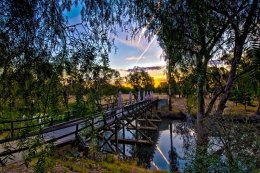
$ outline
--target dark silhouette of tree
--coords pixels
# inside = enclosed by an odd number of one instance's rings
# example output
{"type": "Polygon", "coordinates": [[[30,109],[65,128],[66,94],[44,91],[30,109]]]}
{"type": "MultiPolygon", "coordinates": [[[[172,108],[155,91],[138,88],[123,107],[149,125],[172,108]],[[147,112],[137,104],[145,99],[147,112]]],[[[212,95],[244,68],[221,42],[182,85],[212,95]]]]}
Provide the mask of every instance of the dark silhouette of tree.
{"type": "Polygon", "coordinates": [[[135,70],[134,68],[134,72],[132,72],[126,77],[127,81],[133,88],[135,92],[139,91],[141,89],[146,91],[150,91],[153,90],[154,86],[154,80],[148,73],[141,69],[139,69],[138,66],[135,70]]]}

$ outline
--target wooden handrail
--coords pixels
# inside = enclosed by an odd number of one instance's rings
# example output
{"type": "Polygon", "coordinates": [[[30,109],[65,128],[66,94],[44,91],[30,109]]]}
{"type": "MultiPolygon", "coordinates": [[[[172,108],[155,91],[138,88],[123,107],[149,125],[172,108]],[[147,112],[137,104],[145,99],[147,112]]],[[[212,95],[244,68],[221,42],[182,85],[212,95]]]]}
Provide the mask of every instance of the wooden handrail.
{"type": "MultiPolygon", "coordinates": [[[[53,142],[71,135],[77,133],[77,134],[84,129],[88,128],[91,124],[95,126],[101,122],[103,123],[103,126],[106,125],[107,121],[112,119],[110,118],[116,116],[119,114],[124,112],[122,111],[128,111],[132,109],[141,109],[150,105],[157,101],[158,100],[152,100],[154,101],[148,100],[143,101],[139,102],[129,105],[123,107],[121,112],[114,112],[116,111],[115,109],[108,111],[104,114],[104,116],[103,117],[101,113],[94,114],[97,116],[89,116],[94,118],[80,119],[71,121],[66,124],[62,124],[53,126],[39,131],[40,132],[33,132],[29,134],[23,136],[17,137],[11,136],[11,138],[8,138],[0,139],[0,144],[30,137],[34,136],[41,135],[58,130],[63,129],[74,126],[77,126],[76,130],[67,134],[54,138],[50,139],[52,140],[45,141],[46,143],[53,142]],[[87,124],[83,128],[79,128],[80,123],[81,125],[83,123],[87,124]],[[98,121],[94,122],[96,118],[98,121]]],[[[24,150],[26,150],[26,148],[24,149],[18,149],[8,152],[4,152],[0,153],[0,157],[6,155],[10,154],[24,150]]],[[[116,122],[116,117],[115,119],[112,123],[116,122]]],[[[120,117],[120,119],[124,118],[125,117],[120,117]]]]}

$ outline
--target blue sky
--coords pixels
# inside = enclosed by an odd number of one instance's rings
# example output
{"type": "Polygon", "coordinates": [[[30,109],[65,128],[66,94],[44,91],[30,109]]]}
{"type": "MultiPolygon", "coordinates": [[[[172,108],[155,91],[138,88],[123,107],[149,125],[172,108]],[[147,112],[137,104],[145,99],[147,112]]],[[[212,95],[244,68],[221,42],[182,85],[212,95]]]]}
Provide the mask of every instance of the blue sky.
{"type": "MultiPolygon", "coordinates": [[[[138,34],[135,39],[136,40],[126,40],[126,34],[128,33],[119,33],[116,35],[118,35],[115,39],[115,46],[117,47],[117,51],[114,50],[109,54],[110,64],[111,67],[117,69],[127,69],[132,68],[135,66],[145,67],[154,66],[161,66],[166,65],[162,57],[161,59],[162,50],[158,44],[155,36],[149,43],[145,38],[139,36],[138,34]]],[[[64,15],[69,17],[69,22],[72,23],[78,23],[80,20],[80,11],[81,7],[80,5],[77,7],[73,6],[70,12],[65,12],[64,15]]]]}

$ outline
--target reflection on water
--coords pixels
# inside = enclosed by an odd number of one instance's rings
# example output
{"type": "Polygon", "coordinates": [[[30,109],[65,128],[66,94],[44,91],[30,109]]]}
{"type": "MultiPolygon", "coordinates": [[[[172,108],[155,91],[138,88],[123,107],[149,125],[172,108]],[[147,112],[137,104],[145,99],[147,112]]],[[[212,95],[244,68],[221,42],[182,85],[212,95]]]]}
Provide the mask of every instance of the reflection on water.
{"type": "MultiPolygon", "coordinates": [[[[120,153],[125,153],[123,154],[130,157],[134,157],[138,159],[138,163],[144,165],[148,168],[156,170],[165,170],[174,172],[177,171],[183,171],[185,167],[191,163],[191,162],[187,157],[192,150],[195,145],[195,134],[193,125],[179,120],[174,120],[164,119],[159,125],[159,131],[141,131],[153,141],[157,143],[154,145],[145,145],[139,144],[135,145],[119,144],[120,153]]],[[[129,130],[129,131],[125,129],[125,134],[121,129],[119,132],[119,138],[131,139],[135,139],[136,130],[129,130]]],[[[103,151],[110,151],[108,144],[103,147],[103,151]]],[[[109,132],[107,132],[106,136],[109,137],[109,132]]],[[[141,136],[138,137],[141,138],[141,136]]]]}
{"type": "MultiPolygon", "coordinates": [[[[143,145],[139,144],[133,145],[126,145],[120,144],[119,147],[120,152],[127,156],[133,157],[138,159],[138,163],[146,166],[151,169],[158,170],[165,170],[171,172],[183,172],[187,168],[196,169],[194,159],[202,159],[206,164],[206,169],[210,172],[242,172],[253,172],[260,167],[260,156],[259,128],[260,130],[259,124],[244,124],[232,123],[220,121],[221,122],[215,121],[211,125],[206,144],[207,149],[201,155],[197,155],[200,150],[196,149],[196,135],[194,125],[190,122],[185,122],[178,120],[174,120],[164,119],[159,125],[159,131],[141,131],[146,136],[157,143],[154,145],[143,145]]],[[[136,130],[129,130],[125,129],[125,134],[122,129],[119,132],[119,138],[123,138],[123,133],[127,139],[135,139],[136,130]]],[[[138,139],[144,139],[139,134],[138,139]]],[[[105,146],[103,147],[108,149],[109,151],[109,147],[105,146]]],[[[198,162],[201,167],[201,160],[198,162]]]]}
{"type": "Polygon", "coordinates": [[[151,169],[156,169],[172,171],[173,172],[178,170],[179,171],[183,171],[185,167],[189,164],[190,164],[190,160],[186,157],[190,151],[191,152],[192,152],[192,148],[195,144],[195,139],[193,127],[190,127],[188,123],[187,125],[185,122],[175,120],[173,121],[169,120],[165,120],[160,124],[159,129],[159,138],[157,142],[155,153],[152,159],[151,169]]]}

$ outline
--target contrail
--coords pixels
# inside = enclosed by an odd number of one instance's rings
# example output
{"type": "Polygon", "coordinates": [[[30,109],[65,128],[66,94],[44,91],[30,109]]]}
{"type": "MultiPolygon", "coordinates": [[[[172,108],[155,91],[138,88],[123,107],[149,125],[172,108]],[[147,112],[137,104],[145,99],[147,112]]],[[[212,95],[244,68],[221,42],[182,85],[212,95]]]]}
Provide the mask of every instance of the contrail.
{"type": "Polygon", "coordinates": [[[147,52],[154,41],[156,37],[156,36],[155,34],[153,38],[146,48],[138,58],[136,61],[136,64],[142,59],[144,54],[147,52]]]}
{"type": "Polygon", "coordinates": [[[147,28],[145,27],[144,27],[141,32],[139,36],[138,43],[139,45],[141,40],[141,39],[145,32],[146,32],[147,28]]]}
{"type": "Polygon", "coordinates": [[[160,170],[158,166],[156,165],[154,161],[151,161],[151,164],[157,169],[155,170],[160,170]]]}
{"type": "Polygon", "coordinates": [[[160,30],[161,28],[162,27],[158,28],[158,29],[154,36],[153,37],[153,38],[146,48],[138,58],[136,61],[136,66],[138,62],[142,59],[144,54],[148,51],[151,45],[152,45],[156,38],[156,36],[160,30]]]}
{"type": "Polygon", "coordinates": [[[167,163],[169,166],[170,163],[161,150],[157,144],[156,147],[156,148],[163,158],[167,163]]]}
{"type": "MultiPolygon", "coordinates": [[[[146,31],[148,27],[149,27],[151,23],[155,18],[155,13],[150,20],[146,25],[141,31],[138,41],[138,45],[140,42],[142,37],[146,31]]],[[[159,10],[161,6],[161,1],[158,2],[157,10],[159,10]]]]}
{"type": "MultiPolygon", "coordinates": [[[[160,26],[156,32],[152,40],[148,45],[146,48],[138,58],[136,62],[136,66],[137,64],[140,60],[141,59],[142,59],[144,54],[147,52],[151,45],[154,41],[156,37],[156,36],[160,30],[161,28],[160,26]]],[[[154,20],[155,16],[154,14],[151,19],[148,23],[142,30],[139,37],[138,44],[140,43],[142,37],[146,31],[151,22],[154,20]]],[[[157,10],[159,10],[161,6],[161,0],[159,0],[158,3],[157,10]]]]}

